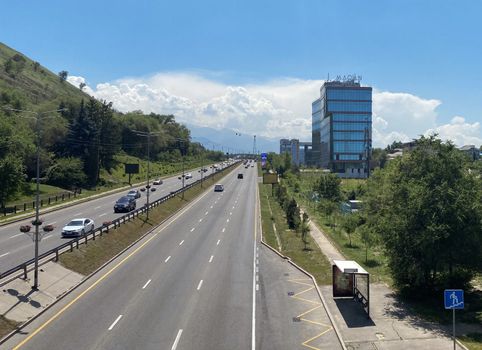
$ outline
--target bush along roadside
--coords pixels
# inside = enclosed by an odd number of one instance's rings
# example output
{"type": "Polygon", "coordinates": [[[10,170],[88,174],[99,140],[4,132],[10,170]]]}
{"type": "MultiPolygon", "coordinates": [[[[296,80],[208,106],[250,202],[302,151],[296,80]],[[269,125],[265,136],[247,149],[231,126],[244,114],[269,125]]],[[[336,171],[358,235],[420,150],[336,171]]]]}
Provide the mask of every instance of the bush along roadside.
{"type": "Polygon", "coordinates": [[[312,274],[316,279],[318,284],[325,285],[331,283],[331,265],[309,233],[309,218],[307,214],[300,216],[300,209],[297,204],[295,199],[289,196],[285,187],[281,184],[274,189],[273,194],[269,185],[259,184],[263,234],[265,241],[276,249],[281,246],[280,253],[291,258],[297,264],[312,274]]]}

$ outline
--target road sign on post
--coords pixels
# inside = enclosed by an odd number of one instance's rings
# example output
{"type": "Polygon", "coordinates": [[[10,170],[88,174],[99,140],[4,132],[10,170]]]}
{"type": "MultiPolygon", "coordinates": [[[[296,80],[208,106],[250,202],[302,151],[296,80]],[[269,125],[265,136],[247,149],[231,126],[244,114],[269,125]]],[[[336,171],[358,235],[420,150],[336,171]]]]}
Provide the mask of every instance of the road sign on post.
{"type": "Polygon", "coordinates": [[[455,324],[455,309],[464,309],[464,291],[460,289],[448,289],[444,291],[444,303],[445,309],[452,309],[453,317],[453,340],[454,350],[456,350],[455,324]]]}

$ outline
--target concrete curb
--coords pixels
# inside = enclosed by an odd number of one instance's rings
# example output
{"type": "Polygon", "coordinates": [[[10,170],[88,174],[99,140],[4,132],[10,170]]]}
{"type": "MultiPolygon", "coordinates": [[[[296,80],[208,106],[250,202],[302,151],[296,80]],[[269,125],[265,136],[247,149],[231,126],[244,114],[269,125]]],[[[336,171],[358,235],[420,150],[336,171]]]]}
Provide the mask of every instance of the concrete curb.
{"type": "MultiPolygon", "coordinates": [[[[292,261],[290,257],[284,255],[280,252],[265,242],[263,238],[261,211],[259,211],[259,222],[261,235],[260,236],[260,242],[269,249],[275,253],[283,259],[287,260],[290,264],[303,273],[310,277],[314,284],[317,292],[324,308],[333,327],[333,329],[338,339],[343,350],[347,350],[345,343],[339,330],[334,321],[334,318],[328,308],[325,300],[318,287],[318,285],[314,276],[302,268],[292,261]]],[[[258,195],[257,197],[259,208],[261,208],[260,200],[258,195]]]]}
{"type": "MultiPolygon", "coordinates": [[[[209,187],[206,187],[204,192],[201,192],[198,197],[196,197],[194,201],[190,202],[187,206],[181,208],[172,213],[158,224],[121,251],[88,275],[79,283],[63,293],[57,299],[36,315],[18,326],[17,328],[0,339],[0,346],[47,311],[85,283],[123,254],[151,234],[174,216],[186,210],[199,201],[208,191],[209,187]]],[[[223,178],[229,174],[230,173],[226,173],[223,178]]],[[[44,264],[52,259],[43,262],[44,264]]],[[[235,169],[234,167],[231,171],[235,169]]]]}

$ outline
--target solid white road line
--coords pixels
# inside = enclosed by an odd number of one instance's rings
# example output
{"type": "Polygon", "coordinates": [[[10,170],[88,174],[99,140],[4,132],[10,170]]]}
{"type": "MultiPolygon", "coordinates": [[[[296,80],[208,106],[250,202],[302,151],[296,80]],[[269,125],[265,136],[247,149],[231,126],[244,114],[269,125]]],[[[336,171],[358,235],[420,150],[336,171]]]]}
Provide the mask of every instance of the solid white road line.
{"type": "Polygon", "coordinates": [[[107,215],[107,213],[104,213],[100,215],[98,216],[101,217],[107,215]]]}
{"type": "Polygon", "coordinates": [[[23,233],[18,233],[20,234],[16,234],[10,237],[9,238],[9,239],[14,238],[25,234],[23,233]]]}
{"type": "Polygon", "coordinates": [[[190,231],[191,232],[193,232],[195,230],[194,226],[190,231]]]}
{"type": "Polygon", "coordinates": [[[143,289],[144,289],[148,286],[151,281],[151,279],[149,279],[142,288],[143,289]]]}
{"type": "Polygon", "coordinates": [[[182,333],[183,331],[181,328],[178,332],[174,342],[171,348],[171,350],[176,350],[178,344],[182,333]]]}
{"type": "Polygon", "coordinates": [[[170,260],[171,256],[169,256],[165,259],[165,263],[166,263],[170,260]]]}
{"type": "Polygon", "coordinates": [[[8,253],[5,253],[1,255],[0,254],[0,258],[6,256],[10,254],[10,252],[6,252],[8,253]]]}
{"type": "Polygon", "coordinates": [[[214,257],[213,255],[212,255],[209,260],[209,263],[211,263],[214,257]]]}
{"type": "Polygon", "coordinates": [[[184,242],[184,240],[182,240],[179,244],[180,247],[184,242]]]}
{"type": "Polygon", "coordinates": [[[219,245],[220,241],[219,239],[216,244],[217,245],[219,245]]]}
{"type": "Polygon", "coordinates": [[[122,317],[122,315],[119,315],[116,319],[111,325],[108,329],[109,331],[113,329],[117,323],[122,317]]]}
{"type": "Polygon", "coordinates": [[[201,290],[200,289],[203,283],[203,279],[202,281],[201,279],[197,287],[197,290],[201,290]]]}

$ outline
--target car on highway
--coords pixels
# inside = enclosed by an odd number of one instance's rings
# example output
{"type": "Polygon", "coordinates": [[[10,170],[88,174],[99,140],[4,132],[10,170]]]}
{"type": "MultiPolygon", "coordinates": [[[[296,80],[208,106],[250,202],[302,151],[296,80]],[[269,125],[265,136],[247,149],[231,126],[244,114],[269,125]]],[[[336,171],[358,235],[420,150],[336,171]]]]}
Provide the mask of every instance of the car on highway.
{"type": "Polygon", "coordinates": [[[152,192],[156,191],[156,187],[151,187],[151,192],[152,192]]]}
{"type": "Polygon", "coordinates": [[[62,232],[61,233],[62,237],[74,237],[81,236],[85,234],[94,230],[94,225],[95,225],[93,220],[88,218],[78,218],[72,220],[62,228],[62,232]]]}
{"type": "Polygon", "coordinates": [[[185,176],[186,179],[191,179],[193,177],[191,173],[186,173],[185,176]]]}
{"type": "Polygon", "coordinates": [[[114,206],[114,213],[123,212],[128,212],[135,209],[136,207],[136,202],[135,198],[132,197],[134,196],[123,196],[117,200],[114,206]]]}
{"type": "Polygon", "coordinates": [[[132,198],[137,199],[141,197],[141,194],[139,190],[133,189],[134,190],[130,190],[127,194],[127,196],[134,197],[132,198]]]}
{"type": "Polygon", "coordinates": [[[224,190],[224,186],[221,184],[216,184],[214,187],[214,192],[223,192],[224,190]]]}
{"type": "Polygon", "coordinates": [[[243,179],[243,174],[241,173],[240,172],[237,176],[238,179],[243,179]]]}
{"type": "Polygon", "coordinates": [[[161,179],[157,179],[153,181],[153,185],[161,185],[163,184],[163,180],[161,179]]]}

